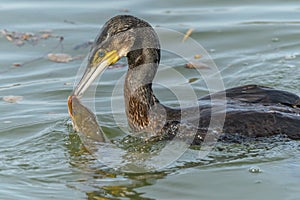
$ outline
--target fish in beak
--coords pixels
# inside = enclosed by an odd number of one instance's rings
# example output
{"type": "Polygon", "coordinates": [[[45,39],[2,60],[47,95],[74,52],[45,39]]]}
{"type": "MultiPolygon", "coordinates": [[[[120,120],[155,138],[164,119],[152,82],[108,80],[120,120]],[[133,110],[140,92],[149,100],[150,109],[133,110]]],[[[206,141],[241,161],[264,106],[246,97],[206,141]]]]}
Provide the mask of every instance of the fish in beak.
{"type": "Polygon", "coordinates": [[[85,137],[94,141],[101,142],[108,142],[108,140],[105,136],[97,121],[96,115],[81,103],[81,101],[75,96],[73,95],[68,97],[68,111],[71,118],[74,130],[80,133],[85,137]]]}

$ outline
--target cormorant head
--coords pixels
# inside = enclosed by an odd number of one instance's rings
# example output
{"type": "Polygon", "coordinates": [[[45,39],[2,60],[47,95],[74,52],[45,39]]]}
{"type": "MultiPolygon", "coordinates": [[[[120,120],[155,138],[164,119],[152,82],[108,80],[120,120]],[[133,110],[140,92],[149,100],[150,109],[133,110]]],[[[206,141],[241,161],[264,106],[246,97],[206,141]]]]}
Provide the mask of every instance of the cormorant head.
{"type": "MultiPolygon", "coordinates": [[[[112,18],[106,22],[100,31],[99,35],[96,38],[91,48],[88,59],[88,63],[84,74],[74,91],[74,95],[81,96],[88,88],[96,78],[107,67],[117,62],[120,58],[125,56],[130,57],[129,67],[131,66],[135,66],[142,60],[143,62],[148,59],[143,58],[143,52],[147,49],[155,49],[156,53],[154,54],[159,54],[159,44],[157,35],[149,23],[130,15],[120,15],[112,18]]],[[[159,55],[155,55],[156,57],[155,62],[159,62],[159,55]]],[[[146,54],[150,54],[147,51],[146,54]]]]}

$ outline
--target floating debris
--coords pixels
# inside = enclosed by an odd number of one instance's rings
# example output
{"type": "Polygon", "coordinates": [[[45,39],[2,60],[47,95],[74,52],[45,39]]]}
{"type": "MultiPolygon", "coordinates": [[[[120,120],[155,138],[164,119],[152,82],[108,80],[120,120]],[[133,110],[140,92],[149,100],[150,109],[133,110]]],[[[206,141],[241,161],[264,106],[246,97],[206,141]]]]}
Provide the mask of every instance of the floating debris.
{"type": "Polygon", "coordinates": [[[46,30],[38,32],[39,33],[23,32],[9,31],[5,29],[1,29],[3,30],[0,30],[0,34],[4,36],[7,40],[13,43],[14,45],[18,46],[22,46],[26,43],[28,43],[32,45],[36,45],[40,39],[47,39],[51,37],[56,38],[61,36],[59,36],[53,35],[51,31],[49,30],[46,31],[46,30]]]}
{"type": "Polygon", "coordinates": [[[22,96],[5,96],[1,99],[3,99],[3,101],[10,103],[15,103],[24,99],[23,98],[22,96]]]}
{"type": "Polygon", "coordinates": [[[39,37],[42,39],[47,39],[52,36],[51,35],[50,33],[44,33],[39,37]]]}
{"type": "Polygon", "coordinates": [[[199,78],[190,78],[188,82],[191,83],[195,82],[199,80],[199,78]]]}
{"type": "Polygon", "coordinates": [[[204,63],[200,62],[190,62],[186,64],[185,67],[189,69],[209,69],[209,66],[204,63]]]}
{"type": "Polygon", "coordinates": [[[194,59],[199,59],[203,56],[200,54],[196,54],[195,56],[194,54],[194,59]]]}
{"type": "Polygon", "coordinates": [[[20,63],[13,63],[12,65],[15,67],[21,67],[23,65],[20,63]]]}
{"type": "Polygon", "coordinates": [[[47,56],[47,58],[51,61],[61,63],[65,63],[69,62],[73,60],[73,57],[71,55],[62,53],[54,54],[56,53],[49,53],[47,56]]]}
{"type": "Polygon", "coordinates": [[[12,42],[13,40],[12,36],[8,35],[6,35],[6,38],[7,40],[12,42]]]}
{"type": "Polygon", "coordinates": [[[188,36],[189,38],[194,29],[193,28],[189,28],[191,29],[188,29],[183,38],[182,41],[183,42],[188,39],[188,36]]]}

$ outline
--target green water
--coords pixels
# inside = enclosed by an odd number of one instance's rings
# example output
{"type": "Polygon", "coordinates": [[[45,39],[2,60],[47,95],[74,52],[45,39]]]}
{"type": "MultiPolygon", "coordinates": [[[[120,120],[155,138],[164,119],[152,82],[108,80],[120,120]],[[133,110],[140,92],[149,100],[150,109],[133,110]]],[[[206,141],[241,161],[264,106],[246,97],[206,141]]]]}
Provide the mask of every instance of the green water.
{"type": "MultiPolygon", "coordinates": [[[[133,174],[118,173],[101,166],[89,153],[82,148],[79,138],[73,133],[68,120],[66,101],[73,88],[73,83],[82,60],[76,60],[66,63],[55,63],[43,58],[18,67],[13,67],[12,63],[23,63],[44,56],[58,45],[59,38],[40,39],[36,45],[27,43],[19,48],[4,37],[0,37],[0,194],[0,199],[100,199],[100,197],[127,199],[277,199],[297,200],[300,195],[300,149],[299,141],[292,141],[282,144],[266,146],[257,150],[240,145],[229,146],[225,153],[219,151],[213,152],[206,160],[196,161],[188,158],[184,166],[159,171],[155,173],[133,174]],[[1,98],[8,95],[23,96],[22,100],[16,103],[5,102],[1,98]],[[251,167],[260,168],[261,173],[249,173],[251,167]]],[[[0,5],[0,30],[37,33],[42,30],[51,30],[53,35],[63,36],[62,45],[52,51],[58,53],[63,52],[74,56],[87,54],[89,48],[74,50],[75,46],[94,39],[103,23],[115,14],[129,14],[138,16],[148,21],[154,26],[164,27],[185,33],[189,28],[193,28],[192,37],[208,51],[220,70],[226,88],[246,84],[259,84],[275,87],[299,94],[300,69],[299,64],[300,54],[299,50],[300,42],[300,6],[298,1],[252,1],[246,4],[236,0],[222,1],[139,0],[129,1],[28,1],[15,1],[1,0],[0,5]]],[[[126,71],[124,67],[106,71],[101,82],[101,94],[97,94],[97,113],[101,124],[111,136],[119,134],[112,119],[110,105],[113,86],[126,71]]],[[[208,93],[200,77],[185,69],[181,69],[187,77],[196,80],[192,85],[200,96],[208,93]]],[[[164,92],[164,88],[158,88],[156,92],[161,101],[170,104],[176,104],[171,93],[164,92]]],[[[171,55],[162,58],[164,64],[169,64],[179,68],[171,55]]],[[[178,87],[180,83],[167,76],[169,87],[178,87]]]]}

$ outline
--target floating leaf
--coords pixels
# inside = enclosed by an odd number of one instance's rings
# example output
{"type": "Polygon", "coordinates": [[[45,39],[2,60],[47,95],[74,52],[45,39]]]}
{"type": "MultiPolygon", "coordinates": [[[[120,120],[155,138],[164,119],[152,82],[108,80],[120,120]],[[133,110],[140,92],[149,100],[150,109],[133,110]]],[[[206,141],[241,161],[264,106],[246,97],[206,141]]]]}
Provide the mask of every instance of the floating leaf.
{"type": "Polygon", "coordinates": [[[195,56],[194,54],[194,59],[199,59],[203,56],[200,54],[196,54],[195,56]]]}
{"type": "Polygon", "coordinates": [[[14,68],[15,67],[19,67],[23,65],[20,63],[13,63],[14,68]]]}
{"type": "Polygon", "coordinates": [[[0,34],[1,34],[9,41],[18,46],[21,46],[25,44],[25,42],[29,43],[33,45],[36,45],[40,39],[48,39],[49,37],[53,37],[57,38],[58,37],[60,38],[61,36],[53,36],[49,30],[41,31],[39,33],[23,32],[8,31],[4,29],[2,29],[1,31],[0,29],[0,34]]]}
{"type": "Polygon", "coordinates": [[[15,103],[24,99],[23,98],[22,96],[4,96],[3,99],[3,101],[11,103],[15,103]]]}
{"type": "Polygon", "coordinates": [[[200,62],[190,62],[186,64],[185,67],[191,69],[209,69],[209,66],[204,63],[200,62]]]}
{"type": "Polygon", "coordinates": [[[47,39],[52,35],[49,33],[44,33],[39,37],[42,39],[47,39]]]}
{"type": "Polygon", "coordinates": [[[189,35],[190,36],[194,29],[190,28],[191,29],[188,29],[183,38],[182,41],[183,43],[187,38],[188,40],[189,35]]]}
{"type": "Polygon", "coordinates": [[[35,35],[32,33],[18,33],[21,35],[17,38],[19,38],[23,40],[28,40],[35,35]]]}
{"type": "Polygon", "coordinates": [[[10,35],[6,35],[6,39],[9,41],[13,41],[13,37],[10,35]]]}
{"type": "Polygon", "coordinates": [[[188,82],[191,83],[195,82],[196,81],[200,79],[198,78],[190,78],[188,82]]]}
{"type": "Polygon", "coordinates": [[[50,61],[62,63],[66,63],[71,61],[73,60],[72,56],[71,56],[68,54],[58,53],[60,54],[49,53],[47,56],[47,57],[50,61]]]}

